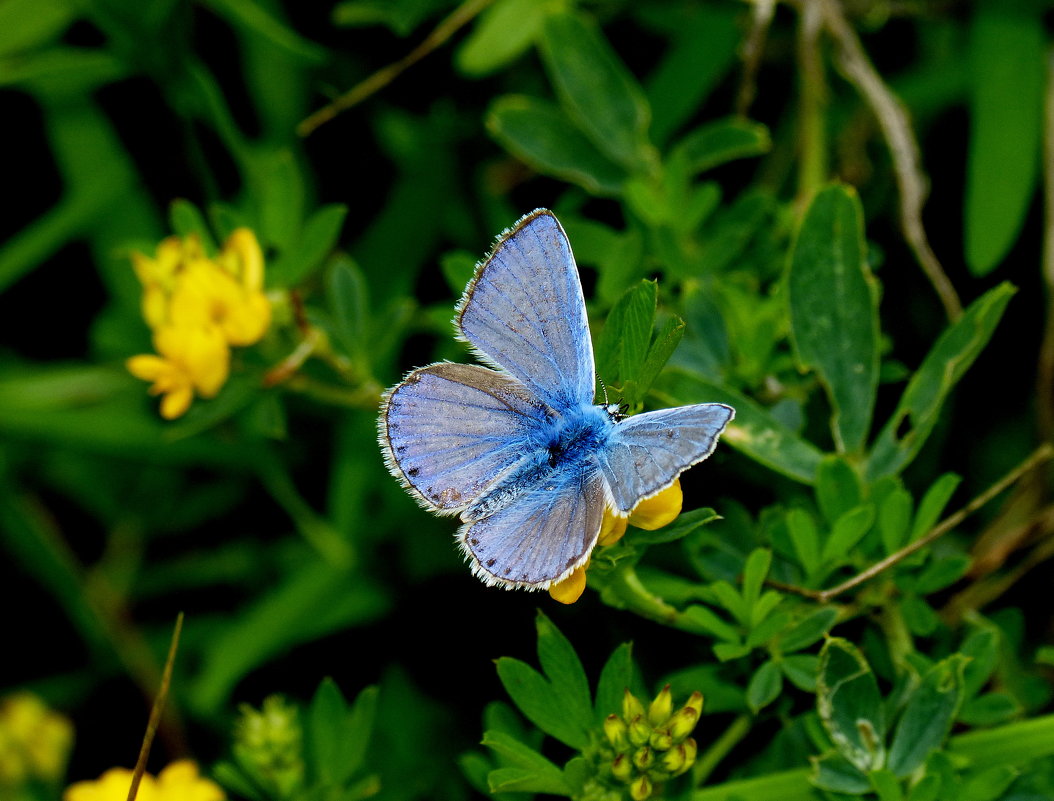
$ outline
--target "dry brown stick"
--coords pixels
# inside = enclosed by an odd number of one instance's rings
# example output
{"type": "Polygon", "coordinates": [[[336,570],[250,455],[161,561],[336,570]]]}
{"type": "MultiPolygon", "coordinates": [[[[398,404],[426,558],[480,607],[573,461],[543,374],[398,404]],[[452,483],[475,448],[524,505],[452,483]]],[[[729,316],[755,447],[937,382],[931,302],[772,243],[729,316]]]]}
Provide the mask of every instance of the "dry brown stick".
{"type": "Polygon", "coordinates": [[[921,537],[838,585],[824,590],[817,590],[780,583],[769,583],[775,588],[807,597],[824,603],[868,581],[917,551],[927,546],[956,527],[967,517],[1040,464],[1054,458],[1054,446],[1044,442],[1029,457],[962,508],[939,523],[921,537]]]}
{"type": "Polygon", "coordinates": [[[184,614],[179,612],[171,639],[170,646],[157,695],[154,701],[129,790],[127,801],[135,801],[139,785],[145,770],[151,746],[159,725],[170,685],[171,678],[183,622],[184,614]]]}
{"type": "Polygon", "coordinates": [[[441,46],[459,29],[480,13],[492,0],[467,0],[439,23],[436,27],[422,42],[403,58],[379,70],[325,106],[310,115],[297,126],[297,135],[306,137],[323,124],[334,118],[338,114],[354,106],[389,84],[408,68],[441,46]]]}
{"type": "Polygon", "coordinates": [[[743,65],[735,106],[736,115],[746,117],[757,91],[757,75],[768,31],[774,16],[777,0],[752,0],[751,23],[750,30],[740,50],[740,55],[743,65]]]}
{"type": "Polygon", "coordinates": [[[922,169],[919,149],[912,130],[907,110],[882,79],[868,57],[855,30],[846,19],[838,0],[805,0],[806,3],[819,3],[823,9],[825,27],[836,43],[838,60],[848,80],[854,84],[877,118],[891,155],[899,192],[901,224],[905,238],[942,302],[949,320],[956,321],[962,314],[962,306],[957,294],[931,247],[922,222],[922,210],[927,194],[927,181],[922,169]]]}

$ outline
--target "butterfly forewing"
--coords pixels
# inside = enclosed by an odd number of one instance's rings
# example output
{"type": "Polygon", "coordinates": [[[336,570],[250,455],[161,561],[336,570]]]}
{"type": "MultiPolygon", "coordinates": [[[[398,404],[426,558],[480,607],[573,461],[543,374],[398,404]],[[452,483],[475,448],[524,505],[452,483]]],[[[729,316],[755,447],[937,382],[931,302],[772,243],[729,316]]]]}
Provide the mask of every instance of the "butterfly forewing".
{"type": "Polygon", "coordinates": [[[511,588],[543,589],[564,578],[586,561],[598,537],[606,502],[602,478],[595,469],[563,476],[519,497],[516,501],[490,516],[463,526],[459,533],[461,547],[472,563],[474,573],[486,582],[511,588]]]}
{"type": "Polygon", "coordinates": [[[457,323],[465,339],[491,362],[509,372],[527,386],[538,399],[559,412],[594,400],[594,360],[581,284],[567,237],[554,215],[541,209],[528,215],[498,242],[491,256],[481,265],[461,300],[457,323]]]}
{"type": "Polygon", "coordinates": [[[680,407],[644,413],[624,420],[615,426],[606,446],[597,455],[599,465],[611,492],[616,509],[623,514],[630,512],[640,501],[655,494],[668,486],[685,470],[708,457],[713,450],[719,436],[734,415],[733,409],[723,404],[712,403],[680,407]]]}
{"type": "Polygon", "coordinates": [[[523,456],[525,438],[550,412],[517,380],[481,366],[439,363],[412,372],[387,395],[382,414],[380,437],[390,468],[429,508],[443,513],[462,510],[516,464],[523,456]]]}

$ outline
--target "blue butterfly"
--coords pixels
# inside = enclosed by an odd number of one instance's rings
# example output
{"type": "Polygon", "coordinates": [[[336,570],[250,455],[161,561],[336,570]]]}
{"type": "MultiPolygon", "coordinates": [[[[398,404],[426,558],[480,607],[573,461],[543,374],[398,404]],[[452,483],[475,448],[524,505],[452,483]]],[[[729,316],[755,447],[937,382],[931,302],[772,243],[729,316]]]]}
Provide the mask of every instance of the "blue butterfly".
{"type": "Polygon", "coordinates": [[[456,328],[481,360],[492,367],[441,362],[414,370],[384,395],[378,435],[389,471],[428,509],[440,515],[458,515],[462,523],[456,537],[474,573],[489,585],[542,590],[562,581],[587,560],[597,540],[605,509],[625,518],[639,502],[667,488],[685,470],[708,457],[735,411],[727,405],[710,403],[649,412],[623,419],[616,405],[596,405],[594,360],[582,287],[567,236],[552,212],[540,209],[525,216],[499,238],[490,256],[479,264],[457,307],[456,328]]]}

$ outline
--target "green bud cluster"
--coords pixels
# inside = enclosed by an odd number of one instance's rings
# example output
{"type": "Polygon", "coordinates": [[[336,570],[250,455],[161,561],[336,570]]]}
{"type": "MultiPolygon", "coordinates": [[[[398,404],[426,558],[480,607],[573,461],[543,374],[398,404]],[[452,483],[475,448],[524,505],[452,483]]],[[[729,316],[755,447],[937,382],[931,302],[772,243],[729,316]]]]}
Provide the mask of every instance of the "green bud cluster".
{"type": "Polygon", "coordinates": [[[301,788],[304,780],[303,733],[298,717],[298,708],[278,696],[266,697],[260,711],[244,704],[239,707],[240,717],[235,723],[233,753],[242,768],[262,786],[278,797],[288,797],[301,788]]]}
{"type": "Polygon", "coordinates": [[[695,761],[697,750],[696,741],[689,736],[699,719],[703,704],[702,693],[694,692],[685,705],[674,711],[670,687],[666,685],[647,708],[627,688],[623,700],[621,714],[610,714],[603,723],[603,743],[599,754],[612,779],[627,790],[633,801],[648,799],[663,782],[687,771],[695,761]]]}

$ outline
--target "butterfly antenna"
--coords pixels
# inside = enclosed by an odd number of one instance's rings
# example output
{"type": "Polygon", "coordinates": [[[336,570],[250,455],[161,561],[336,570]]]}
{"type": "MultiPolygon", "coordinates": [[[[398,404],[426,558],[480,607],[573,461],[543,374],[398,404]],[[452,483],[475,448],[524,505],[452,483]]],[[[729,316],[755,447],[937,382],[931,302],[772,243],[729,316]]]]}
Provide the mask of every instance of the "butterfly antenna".
{"type": "Polygon", "coordinates": [[[596,373],[596,378],[600,385],[604,396],[604,404],[606,407],[609,403],[608,395],[606,385],[599,373],[596,373]]]}

